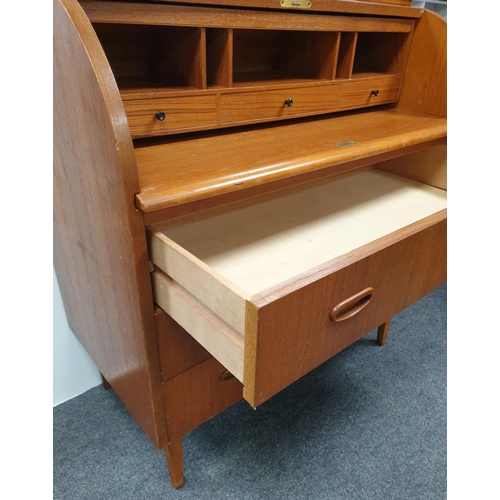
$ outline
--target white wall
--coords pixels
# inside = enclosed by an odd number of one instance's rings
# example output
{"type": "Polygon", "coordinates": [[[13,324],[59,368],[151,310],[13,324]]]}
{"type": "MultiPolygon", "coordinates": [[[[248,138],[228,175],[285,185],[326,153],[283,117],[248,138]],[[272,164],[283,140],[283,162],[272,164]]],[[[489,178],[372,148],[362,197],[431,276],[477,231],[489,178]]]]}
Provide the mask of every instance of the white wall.
{"type": "Polygon", "coordinates": [[[81,394],[101,383],[99,371],[69,327],[67,320],[57,279],[54,270],[53,275],[53,407],[81,394]]]}
{"type": "Polygon", "coordinates": [[[415,7],[422,8],[433,11],[440,15],[446,19],[447,17],[447,0],[412,0],[411,5],[415,7]]]}

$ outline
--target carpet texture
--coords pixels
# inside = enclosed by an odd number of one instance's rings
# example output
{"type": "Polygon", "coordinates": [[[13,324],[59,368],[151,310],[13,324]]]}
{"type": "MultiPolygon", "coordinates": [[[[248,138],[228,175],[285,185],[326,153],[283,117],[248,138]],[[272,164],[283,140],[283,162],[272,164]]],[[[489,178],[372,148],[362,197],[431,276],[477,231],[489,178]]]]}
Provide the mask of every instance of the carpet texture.
{"type": "Polygon", "coordinates": [[[163,453],[155,450],[113,391],[98,387],[54,408],[54,500],[148,499],[325,500],[434,500],[446,498],[446,305],[446,285],[444,285],[392,319],[386,345],[378,347],[375,330],[259,407],[255,411],[243,400],[184,436],[185,487],[175,491],[170,483],[163,453]]]}

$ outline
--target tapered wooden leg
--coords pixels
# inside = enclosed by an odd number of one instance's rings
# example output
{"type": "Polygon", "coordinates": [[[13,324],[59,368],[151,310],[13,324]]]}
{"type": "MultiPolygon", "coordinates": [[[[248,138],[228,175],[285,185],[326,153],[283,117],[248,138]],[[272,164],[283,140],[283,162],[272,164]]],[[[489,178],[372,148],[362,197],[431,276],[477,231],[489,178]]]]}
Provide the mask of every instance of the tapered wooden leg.
{"type": "Polygon", "coordinates": [[[384,345],[386,341],[390,323],[390,321],[387,321],[378,327],[377,336],[377,342],[380,346],[384,345]]]}
{"type": "Polygon", "coordinates": [[[109,383],[102,374],[100,374],[101,376],[103,388],[106,390],[109,390],[111,387],[109,383]]]}
{"type": "Polygon", "coordinates": [[[171,439],[165,448],[165,452],[167,464],[171,481],[175,489],[181,488],[184,484],[183,459],[182,436],[174,439],[171,439]]]}

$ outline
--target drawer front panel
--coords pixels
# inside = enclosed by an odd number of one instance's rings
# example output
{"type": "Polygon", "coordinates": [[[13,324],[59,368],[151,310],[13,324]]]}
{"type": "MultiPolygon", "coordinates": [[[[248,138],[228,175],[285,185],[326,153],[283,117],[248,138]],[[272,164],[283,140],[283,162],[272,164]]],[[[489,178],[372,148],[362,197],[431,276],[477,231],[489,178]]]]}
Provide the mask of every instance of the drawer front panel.
{"type": "Polygon", "coordinates": [[[242,398],[242,385],[236,378],[232,377],[222,365],[212,357],[164,383],[163,388],[168,434],[170,439],[184,435],[190,430],[195,428],[238,401],[242,398]]]}
{"type": "Polygon", "coordinates": [[[124,105],[131,133],[133,138],[151,136],[173,132],[216,126],[217,122],[216,95],[211,95],[205,96],[173,97],[158,99],[148,99],[124,101],[124,105]],[[156,113],[160,113],[157,118],[156,113]]]}
{"type": "Polygon", "coordinates": [[[350,82],[342,85],[342,93],[340,105],[341,109],[346,109],[366,107],[395,102],[398,100],[401,83],[401,77],[392,75],[368,80],[360,82],[350,82]]]}
{"type": "Polygon", "coordinates": [[[244,122],[248,122],[291,117],[321,113],[338,110],[339,106],[340,90],[340,85],[323,86],[299,88],[288,88],[279,90],[247,92],[221,95],[221,124],[244,122]]]}
{"type": "Polygon", "coordinates": [[[440,285],[446,280],[446,219],[349,266],[267,304],[263,300],[262,307],[254,309],[254,328],[245,333],[245,355],[244,396],[253,406],[257,406],[319,365],[440,285]],[[355,295],[370,288],[374,290],[350,305],[341,307],[336,322],[330,319],[333,309],[355,295]],[[358,308],[359,312],[347,317],[358,308]]]}

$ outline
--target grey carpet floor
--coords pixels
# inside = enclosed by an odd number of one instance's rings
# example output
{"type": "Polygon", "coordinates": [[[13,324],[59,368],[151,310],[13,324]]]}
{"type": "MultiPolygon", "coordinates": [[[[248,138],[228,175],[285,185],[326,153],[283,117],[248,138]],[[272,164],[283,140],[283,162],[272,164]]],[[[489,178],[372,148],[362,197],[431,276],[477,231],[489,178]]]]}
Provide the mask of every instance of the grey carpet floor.
{"type": "Polygon", "coordinates": [[[131,499],[152,499],[318,500],[322,499],[343,500],[434,500],[446,498],[446,284],[393,318],[386,345],[380,347],[375,344],[376,332],[372,332],[255,410],[243,400],[186,435],[184,439],[185,487],[175,491],[170,484],[163,453],[156,451],[114,393],[98,387],[54,408],[54,500],[131,499]]]}

